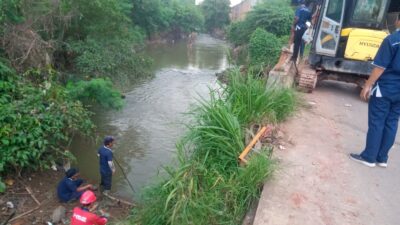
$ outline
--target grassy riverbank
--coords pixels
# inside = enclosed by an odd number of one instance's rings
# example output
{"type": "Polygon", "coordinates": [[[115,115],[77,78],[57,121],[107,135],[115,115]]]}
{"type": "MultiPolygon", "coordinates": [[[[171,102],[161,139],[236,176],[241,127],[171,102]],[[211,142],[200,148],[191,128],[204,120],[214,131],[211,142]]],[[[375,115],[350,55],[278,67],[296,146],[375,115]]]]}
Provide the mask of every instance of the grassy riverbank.
{"type": "Polygon", "coordinates": [[[282,121],[295,110],[296,100],[295,92],[292,90],[266,84],[264,80],[255,78],[251,75],[243,75],[236,71],[231,71],[228,84],[217,90],[210,90],[210,100],[200,100],[198,106],[191,113],[194,119],[189,126],[188,134],[177,144],[177,156],[178,162],[176,166],[166,168],[168,175],[164,180],[146,190],[141,201],[142,207],[134,210],[132,222],[138,224],[240,224],[252,201],[259,196],[261,187],[266,178],[270,176],[273,169],[273,164],[268,156],[270,149],[266,148],[249,158],[249,163],[243,167],[239,166],[237,158],[245,146],[245,130],[252,124],[276,123],[282,121]]]}

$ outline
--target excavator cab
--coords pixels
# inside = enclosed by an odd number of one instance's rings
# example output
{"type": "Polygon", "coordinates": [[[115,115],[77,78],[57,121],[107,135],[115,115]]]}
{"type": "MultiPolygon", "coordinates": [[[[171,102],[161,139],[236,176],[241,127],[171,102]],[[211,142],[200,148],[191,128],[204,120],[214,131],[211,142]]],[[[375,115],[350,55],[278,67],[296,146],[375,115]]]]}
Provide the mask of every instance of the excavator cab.
{"type": "MultiPolygon", "coordinates": [[[[311,92],[315,88],[317,81],[328,80],[334,80],[355,83],[361,87],[373,69],[371,62],[374,58],[382,42],[389,34],[395,30],[395,22],[400,10],[400,0],[312,0],[313,24],[313,39],[311,46],[310,54],[307,60],[299,65],[294,64],[295,70],[287,69],[289,73],[296,74],[295,80],[299,87],[307,92],[311,92]]],[[[272,75],[277,72],[281,66],[276,71],[272,71],[272,75]]]]}
{"type": "MultiPolygon", "coordinates": [[[[335,80],[355,83],[362,86],[365,80],[369,75],[373,68],[371,62],[374,58],[382,42],[390,32],[394,30],[394,26],[395,20],[391,19],[396,16],[400,10],[400,1],[396,0],[326,0],[314,6],[314,13],[318,14],[318,19],[315,24],[314,37],[308,62],[312,68],[316,71],[318,80],[335,80]]],[[[310,86],[306,88],[315,88],[310,86]]]]}

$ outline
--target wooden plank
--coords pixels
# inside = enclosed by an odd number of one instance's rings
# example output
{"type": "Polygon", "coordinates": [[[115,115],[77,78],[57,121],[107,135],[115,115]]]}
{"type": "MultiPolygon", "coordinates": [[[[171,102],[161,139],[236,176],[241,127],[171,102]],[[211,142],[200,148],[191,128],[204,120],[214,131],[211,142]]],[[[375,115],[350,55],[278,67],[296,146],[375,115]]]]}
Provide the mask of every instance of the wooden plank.
{"type": "Polygon", "coordinates": [[[240,161],[245,163],[248,161],[245,158],[251,150],[254,145],[255,145],[262,135],[263,135],[268,131],[272,129],[268,129],[265,125],[255,136],[252,140],[246,147],[240,155],[239,158],[240,161]]]}

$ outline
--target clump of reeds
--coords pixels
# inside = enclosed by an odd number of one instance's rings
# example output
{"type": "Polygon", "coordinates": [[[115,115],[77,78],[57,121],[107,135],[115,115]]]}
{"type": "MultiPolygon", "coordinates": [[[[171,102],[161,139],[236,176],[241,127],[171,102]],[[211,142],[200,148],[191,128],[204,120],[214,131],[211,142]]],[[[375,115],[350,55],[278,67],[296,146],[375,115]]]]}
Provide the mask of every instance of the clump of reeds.
{"type": "Polygon", "coordinates": [[[158,225],[165,224],[178,225],[191,224],[195,225],[210,224],[240,224],[252,200],[258,197],[260,193],[260,188],[265,180],[271,173],[273,164],[269,158],[267,149],[251,156],[248,160],[248,164],[244,168],[238,165],[237,158],[244,147],[244,130],[250,123],[267,119],[274,122],[281,121],[293,112],[295,105],[295,96],[293,90],[265,85],[265,81],[254,77],[242,75],[234,70],[230,75],[230,80],[221,93],[212,92],[210,100],[200,100],[197,108],[191,112],[195,120],[189,127],[188,135],[177,145],[178,166],[165,168],[168,174],[165,180],[147,189],[143,196],[141,208],[135,209],[132,223],[145,225],[150,224],[158,225]]]}

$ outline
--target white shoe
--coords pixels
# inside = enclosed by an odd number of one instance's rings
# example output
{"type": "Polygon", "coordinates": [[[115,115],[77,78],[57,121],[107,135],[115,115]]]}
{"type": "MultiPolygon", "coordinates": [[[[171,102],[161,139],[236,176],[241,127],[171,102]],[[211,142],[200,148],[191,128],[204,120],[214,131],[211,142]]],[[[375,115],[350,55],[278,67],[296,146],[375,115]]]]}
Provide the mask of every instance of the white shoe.
{"type": "Polygon", "coordinates": [[[384,168],[387,168],[388,166],[388,164],[384,162],[380,163],[377,163],[377,166],[384,168]]]}

